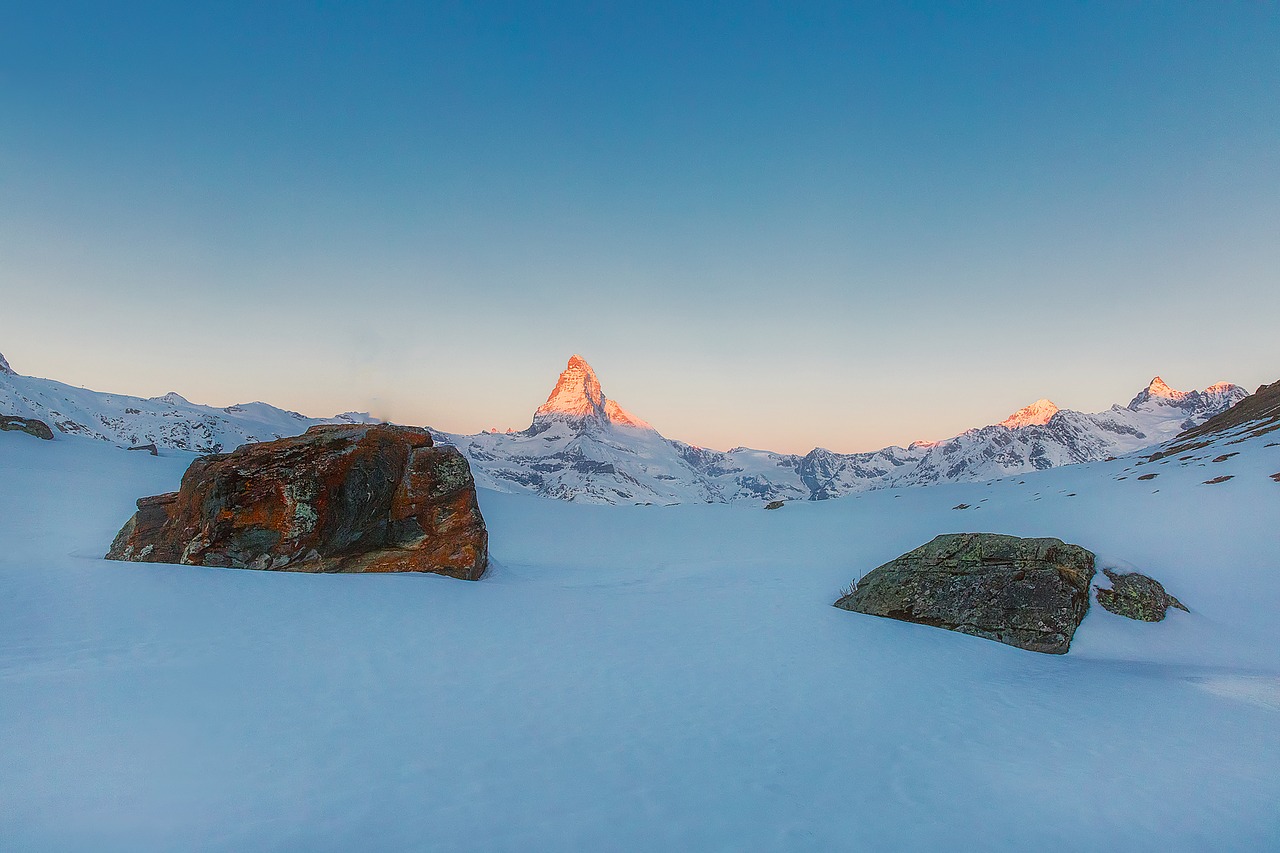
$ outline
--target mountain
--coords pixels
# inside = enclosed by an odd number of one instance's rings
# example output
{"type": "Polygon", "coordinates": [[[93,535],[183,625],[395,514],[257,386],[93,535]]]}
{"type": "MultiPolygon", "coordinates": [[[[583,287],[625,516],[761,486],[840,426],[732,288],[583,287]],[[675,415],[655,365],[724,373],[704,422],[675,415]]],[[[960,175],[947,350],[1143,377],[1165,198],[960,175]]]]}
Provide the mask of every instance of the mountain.
{"type": "Polygon", "coordinates": [[[379,423],[366,413],[351,412],[325,419],[312,418],[260,402],[246,403],[219,409],[192,403],[173,391],[152,399],[92,391],[52,380],[18,375],[0,354],[0,413],[42,420],[59,433],[85,436],[126,446],[154,443],[160,447],[207,453],[227,451],[245,443],[269,440],[300,434],[313,425],[324,423],[379,423]]]}
{"type": "Polygon", "coordinates": [[[458,447],[470,460],[477,485],[501,491],[531,491],[547,497],[603,503],[620,503],[718,501],[724,500],[682,456],[678,443],[663,438],[654,428],[605,396],[596,373],[581,356],[572,356],[546,401],[536,411],[530,427],[515,433],[483,433],[473,436],[440,434],[445,441],[458,447]]]}
{"type": "Polygon", "coordinates": [[[581,356],[574,355],[527,430],[471,436],[441,435],[470,458],[478,484],[500,491],[525,491],[560,499],[607,503],[725,502],[788,499],[822,500],[874,489],[990,479],[1074,463],[1100,460],[1159,444],[1229,408],[1248,394],[1237,386],[1221,382],[1202,391],[1178,392],[1156,377],[1126,405],[1093,414],[1061,409],[1047,399],[1038,400],[997,424],[970,430],[950,439],[847,455],[818,447],[803,456],[743,448],[717,451],[666,438],[604,394],[598,376],[581,356]]]}
{"type": "MultiPolygon", "coordinates": [[[[875,489],[982,480],[1121,455],[1159,444],[1218,415],[1249,395],[1237,386],[1222,382],[1201,391],[1178,392],[1157,376],[1126,405],[1093,414],[1060,409],[1046,398],[1024,407],[999,423],[970,430],[949,439],[848,455],[818,447],[803,456],[740,447],[723,452],[668,438],[605,395],[598,376],[582,356],[573,355],[526,430],[463,435],[434,432],[441,441],[457,446],[469,459],[477,484],[496,491],[532,493],[551,498],[609,504],[821,500],[875,489]]],[[[347,413],[326,419],[311,418],[256,401],[220,409],[191,403],[175,392],[148,399],[97,392],[15,373],[0,355],[0,414],[39,418],[61,433],[86,436],[126,446],[146,444],[205,453],[229,450],[241,444],[299,434],[314,424],[377,422],[366,413],[347,413]]]]}

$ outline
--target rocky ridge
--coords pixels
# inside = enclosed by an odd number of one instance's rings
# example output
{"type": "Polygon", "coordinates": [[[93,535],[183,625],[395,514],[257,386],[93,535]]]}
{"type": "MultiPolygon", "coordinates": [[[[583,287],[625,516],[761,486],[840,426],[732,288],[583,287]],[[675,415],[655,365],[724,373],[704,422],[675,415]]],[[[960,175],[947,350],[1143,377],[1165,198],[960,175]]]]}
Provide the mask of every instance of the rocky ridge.
{"type": "Polygon", "coordinates": [[[41,420],[52,427],[56,434],[82,436],[128,447],[153,444],[161,448],[208,453],[225,452],[246,443],[264,441],[300,434],[311,427],[323,423],[378,423],[366,413],[350,412],[331,418],[313,418],[257,401],[220,408],[193,404],[174,391],[152,399],[98,392],[46,379],[19,375],[0,355],[0,414],[41,420]]]}

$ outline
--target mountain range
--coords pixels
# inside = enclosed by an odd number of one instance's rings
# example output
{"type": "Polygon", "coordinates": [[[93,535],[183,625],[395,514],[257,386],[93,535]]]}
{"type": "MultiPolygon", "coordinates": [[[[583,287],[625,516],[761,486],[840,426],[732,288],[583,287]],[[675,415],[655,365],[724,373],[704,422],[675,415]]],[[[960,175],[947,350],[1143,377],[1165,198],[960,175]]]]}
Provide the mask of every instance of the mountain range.
{"type": "Polygon", "coordinates": [[[1221,382],[1202,391],[1183,392],[1172,389],[1157,376],[1127,404],[1094,415],[1061,409],[1048,400],[1039,400],[995,425],[972,429],[950,439],[845,455],[819,447],[801,456],[746,448],[718,451],[663,437],[651,426],[604,395],[598,377],[582,356],[574,355],[545,403],[537,410],[529,428],[519,432],[491,432],[473,436],[443,435],[467,455],[479,484],[501,491],[527,491],[550,497],[604,503],[728,502],[790,499],[821,500],[873,489],[988,479],[1073,463],[1099,460],[1158,444],[1226,409],[1248,395],[1240,386],[1221,382]]]}
{"type": "MultiPolygon", "coordinates": [[[[532,493],[550,498],[608,504],[820,500],[876,489],[983,480],[1121,455],[1159,444],[1223,411],[1249,395],[1239,386],[1221,382],[1200,391],[1175,391],[1157,376],[1126,405],[1091,414],[1062,409],[1043,398],[993,425],[971,429],[949,439],[849,455],[818,447],[803,456],[744,448],[719,451],[668,438],[604,394],[598,376],[584,358],[574,354],[527,430],[461,435],[432,430],[440,442],[457,446],[469,459],[478,485],[499,491],[532,493]]],[[[37,418],[64,434],[86,436],[127,446],[144,444],[203,453],[227,451],[241,444],[298,434],[315,424],[377,422],[366,413],[351,412],[320,420],[258,402],[217,409],[191,403],[174,392],[152,399],[102,393],[15,373],[0,355],[0,414],[37,418]]]]}
{"type": "Polygon", "coordinates": [[[18,375],[0,354],[0,414],[40,419],[62,434],[84,436],[129,447],[148,444],[205,454],[227,451],[246,443],[270,440],[300,434],[313,425],[325,423],[380,423],[366,413],[350,412],[330,418],[313,418],[257,401],[220,408],[193,404],[174,391],[152,399],[92,391],[52,380],[18,375]]]}

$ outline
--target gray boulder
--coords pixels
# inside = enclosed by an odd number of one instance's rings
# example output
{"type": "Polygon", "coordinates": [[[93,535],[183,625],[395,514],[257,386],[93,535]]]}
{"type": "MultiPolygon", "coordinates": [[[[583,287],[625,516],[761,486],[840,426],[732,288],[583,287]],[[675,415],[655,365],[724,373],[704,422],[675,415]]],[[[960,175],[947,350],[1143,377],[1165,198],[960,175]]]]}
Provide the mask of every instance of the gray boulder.
{"type": "Polygon", "coordinates": [[[0,415],[0,430],[7,431],[20,431],[44,440],[52,440],[54,436],[50,427],[41,420],[4,415],[0,415]]]}
{"type": "Polygon", "coordinates": [[[1138,621],[1157,622],[1164,620],[1169,606],[1189,612],[1188,608],[1176,598],[1168,594],[1158,581],[1139,573],[1117,573],[1103,568],[1103,572],[1113,585],[1111,589],[1098,589],[1096,595],[1099,604],[1110,612],[1138,621]]]}
{"type": "Polygon", "coordinates": [[[1028,650],[1053,654],[1066,654],[1075,631],[1089,608],[1090,583],[1094,574],[1094,556],[1090,551],[1054,538],[1025,538],[989,533],[945,534],[871,571],[834,605],[842,609],[934,626],[994,640],[1028,650]]]}

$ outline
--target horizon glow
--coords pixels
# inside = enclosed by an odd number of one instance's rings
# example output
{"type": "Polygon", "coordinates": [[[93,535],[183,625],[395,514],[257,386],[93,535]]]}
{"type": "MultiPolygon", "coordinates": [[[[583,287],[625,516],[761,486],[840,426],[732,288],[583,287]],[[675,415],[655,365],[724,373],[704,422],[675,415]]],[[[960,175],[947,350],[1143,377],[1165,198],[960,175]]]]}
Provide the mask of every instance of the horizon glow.
{"type": "Polygon", "coordinates": [[[592,363],[607,395],[666,435],[708,447],[856,451],[943,437],[1000,420],[1038,398],[1087,412],[1125,403],[1156,374],[1184,391],[1230,380],[1250,390],[1280,377],[1280,239],[1280,14],[1273,8],[1081,4],[1067,9],[817,7],[803,11],[731,6],[605,10],[585,5],[393,6],[228,5],[209,9],[59,3],[10,7],[0,40],[0,349],[18,371],[115,393],[157,396],[169,390],[217,407],[257,399],[317,416],[355,409],[457,433],[525,427],[574,351],[592,363]]]}

